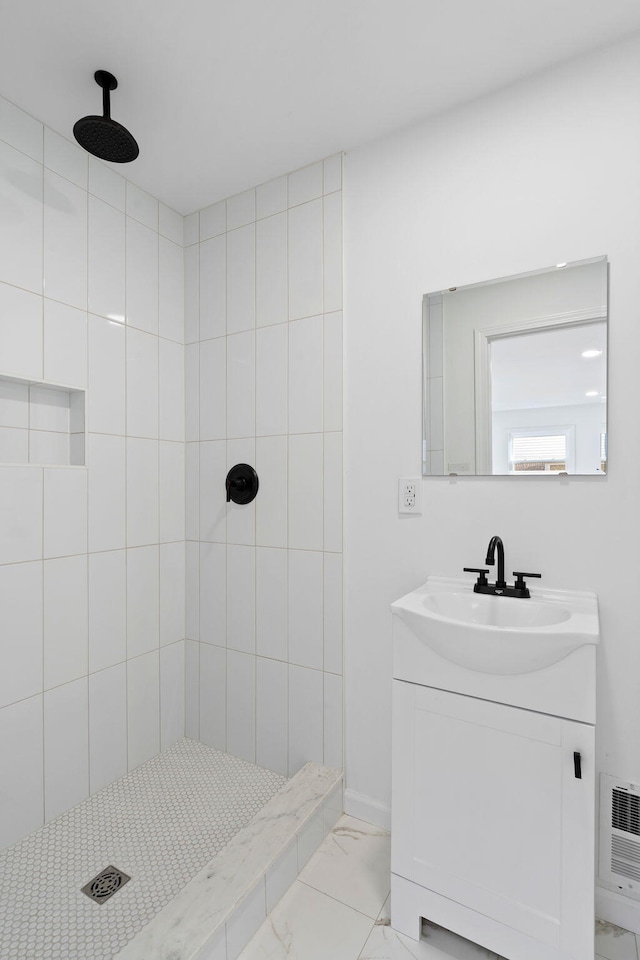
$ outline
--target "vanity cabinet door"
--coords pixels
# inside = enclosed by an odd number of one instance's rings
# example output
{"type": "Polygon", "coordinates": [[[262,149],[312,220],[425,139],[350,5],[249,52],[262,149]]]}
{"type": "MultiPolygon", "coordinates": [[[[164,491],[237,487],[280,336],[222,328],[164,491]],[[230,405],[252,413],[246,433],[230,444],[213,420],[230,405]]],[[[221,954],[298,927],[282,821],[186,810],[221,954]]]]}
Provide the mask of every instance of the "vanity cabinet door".
{"type": "Polygon", "coordinates": [[[571,957],[593,957],[594,877],[594,728],[589,725],[395,680],[394,685],[392,872],[512,928],[571,957]]]}

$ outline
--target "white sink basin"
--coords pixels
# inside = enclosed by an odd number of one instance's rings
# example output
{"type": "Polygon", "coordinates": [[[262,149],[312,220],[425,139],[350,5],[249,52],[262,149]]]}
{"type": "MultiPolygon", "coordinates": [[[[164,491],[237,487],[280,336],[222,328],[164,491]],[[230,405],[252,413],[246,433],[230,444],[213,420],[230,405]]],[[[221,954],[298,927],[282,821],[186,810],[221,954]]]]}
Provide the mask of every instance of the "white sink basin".
{"type": "Polygon", "coordinates": [[[472,670],[492,674],[520,674],[538,670],[557,662],[579,647],[588,644],[598,644],[599,626],[597,599],[594,594],[533,589],[531,598],[526,599],[474,594],[472,581],[430,577],[424,585],[391,605],[392,613],[400,618],[415,636],[443,658],[472,670]]]}

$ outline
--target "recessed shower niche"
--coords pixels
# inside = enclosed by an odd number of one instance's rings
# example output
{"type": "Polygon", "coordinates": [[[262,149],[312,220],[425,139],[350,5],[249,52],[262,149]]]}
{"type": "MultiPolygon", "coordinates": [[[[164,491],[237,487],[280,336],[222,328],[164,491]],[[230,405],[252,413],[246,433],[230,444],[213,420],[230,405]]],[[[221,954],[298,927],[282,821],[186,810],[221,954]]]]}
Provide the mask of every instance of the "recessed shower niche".
{"type": "Polygon", "coordinates": [[[74,465],[83,466],[85,462],[85,391],[50,383],[0,376],[0,464],[74,465]]]}

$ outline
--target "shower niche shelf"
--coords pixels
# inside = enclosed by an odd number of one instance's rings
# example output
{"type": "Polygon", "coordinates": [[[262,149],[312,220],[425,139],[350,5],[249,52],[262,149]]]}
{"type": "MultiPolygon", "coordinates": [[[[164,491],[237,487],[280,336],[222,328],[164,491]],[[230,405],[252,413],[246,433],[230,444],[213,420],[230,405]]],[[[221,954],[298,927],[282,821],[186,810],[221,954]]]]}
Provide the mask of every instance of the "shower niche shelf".
{"type": "Polygon", "coordinates": [[[28,380],[0,374],[0,464],[24,465],[29,464],[52,466],[85,466],[85,390],[44,381],[28,380]]]}

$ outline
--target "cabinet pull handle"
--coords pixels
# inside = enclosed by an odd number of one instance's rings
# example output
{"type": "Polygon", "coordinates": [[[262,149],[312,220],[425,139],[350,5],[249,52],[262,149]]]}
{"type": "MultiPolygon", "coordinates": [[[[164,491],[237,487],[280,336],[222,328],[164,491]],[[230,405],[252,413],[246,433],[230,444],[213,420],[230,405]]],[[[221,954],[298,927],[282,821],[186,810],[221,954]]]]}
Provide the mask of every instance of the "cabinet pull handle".
{"type": "Polygon", "coordinates": [[[581,762],[581,756],[580,752],[573,752],[574,768],[574,776],[578,779],[582,779],[581,762]]]}

